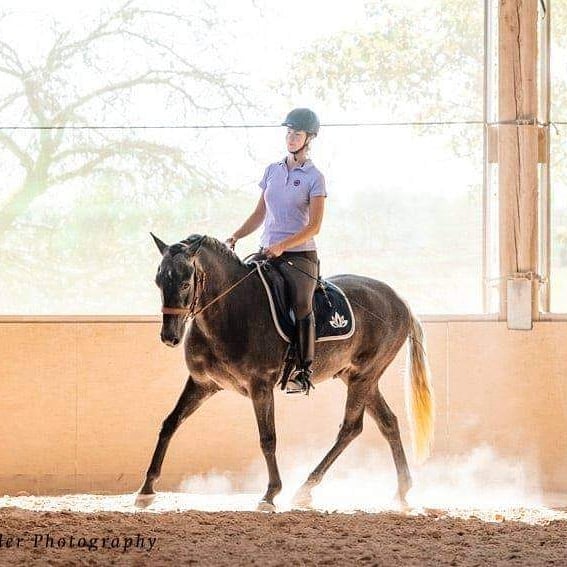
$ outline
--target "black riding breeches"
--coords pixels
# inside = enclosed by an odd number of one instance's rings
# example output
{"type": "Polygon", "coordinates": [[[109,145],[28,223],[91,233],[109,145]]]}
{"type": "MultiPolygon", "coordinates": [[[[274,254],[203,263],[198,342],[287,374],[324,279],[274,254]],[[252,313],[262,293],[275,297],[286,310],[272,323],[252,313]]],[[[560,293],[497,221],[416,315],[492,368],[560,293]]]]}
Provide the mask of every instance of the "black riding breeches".
{"type": "Polygon", "coordinates": [[[313,297],[315,290],[319,273],[319,263],[316,251],[305,251],[301,252],[285,252],[280,256],[274,260],[274,262],[284,277],[290,290],[292,307],[296,320],[303,319],[311,313],[313,297]]]}

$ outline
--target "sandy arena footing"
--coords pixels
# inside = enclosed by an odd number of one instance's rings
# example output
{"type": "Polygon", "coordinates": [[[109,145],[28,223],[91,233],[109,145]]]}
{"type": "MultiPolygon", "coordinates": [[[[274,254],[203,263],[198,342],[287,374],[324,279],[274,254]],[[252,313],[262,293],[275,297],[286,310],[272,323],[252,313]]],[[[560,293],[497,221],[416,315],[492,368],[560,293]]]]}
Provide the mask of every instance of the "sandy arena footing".
{"type": "Polygon", "coordinates": [[[567,563],[567,511],[544,508],[456,509],[418,509],[405,513],[386,511],[367,512],[287,511],[271,514],[250,511],[257,496],[233,495],[223,503],[232,511],[209,512],[187,508],[219,509],[220,497],[161,493],[151,508],[140,512],[132,506],[134,495],[107,496],[77,495],[58,497],[0,497],[0,565],[164,565],[175,564],[216,565],[436,565],[563,565],[567,563]]]}

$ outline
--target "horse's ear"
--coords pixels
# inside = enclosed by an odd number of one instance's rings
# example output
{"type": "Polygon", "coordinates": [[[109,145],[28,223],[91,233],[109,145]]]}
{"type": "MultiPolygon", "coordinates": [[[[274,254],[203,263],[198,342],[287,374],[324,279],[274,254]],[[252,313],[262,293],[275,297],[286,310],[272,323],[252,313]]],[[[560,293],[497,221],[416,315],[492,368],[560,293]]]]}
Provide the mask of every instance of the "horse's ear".
{"type": "Polygon", "coordinates": [[[151,232],[150,233],[159,250],[163,256],[168,247],[165,243],[158,238],[151,232]]]}

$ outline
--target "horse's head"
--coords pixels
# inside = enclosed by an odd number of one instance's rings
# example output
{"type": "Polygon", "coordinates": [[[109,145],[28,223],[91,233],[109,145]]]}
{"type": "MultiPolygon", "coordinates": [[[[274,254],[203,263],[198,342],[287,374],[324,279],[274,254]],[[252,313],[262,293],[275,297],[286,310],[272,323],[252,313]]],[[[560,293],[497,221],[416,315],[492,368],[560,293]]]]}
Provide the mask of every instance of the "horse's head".
{"type": "Polygon", "coordinates": [[[155,281],[161,292],[163,317],[161,335],[161,339],[166,345],[174,347],[180,343],[184,333],[187,318],[195,306],[197,289],[197,275],[194,263],[194,257],[204,238],[200,235],[192,235],[183,241],[169,246],[150,232],[162,256],[162,260],[158,268],[155,281]]]}

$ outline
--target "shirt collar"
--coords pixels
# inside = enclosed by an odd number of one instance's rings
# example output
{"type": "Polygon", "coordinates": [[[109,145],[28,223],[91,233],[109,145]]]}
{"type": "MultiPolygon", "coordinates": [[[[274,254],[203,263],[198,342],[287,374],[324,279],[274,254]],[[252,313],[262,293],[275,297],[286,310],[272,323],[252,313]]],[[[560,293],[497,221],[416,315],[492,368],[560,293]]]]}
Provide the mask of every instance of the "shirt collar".
{"type": "MultiPolygon", "coordinates": [[[[307,171],[313,167],[313,162],[309,159],[307,159],[303,164],[302,166],[296,167],[293,170],[298,169],[302,171],[307,171]]],[[[287,167],[286,160],[287,155],[286,157],[282,158],[278,163],[280,165],[287,167]]]]}

